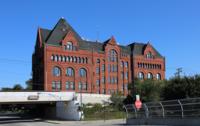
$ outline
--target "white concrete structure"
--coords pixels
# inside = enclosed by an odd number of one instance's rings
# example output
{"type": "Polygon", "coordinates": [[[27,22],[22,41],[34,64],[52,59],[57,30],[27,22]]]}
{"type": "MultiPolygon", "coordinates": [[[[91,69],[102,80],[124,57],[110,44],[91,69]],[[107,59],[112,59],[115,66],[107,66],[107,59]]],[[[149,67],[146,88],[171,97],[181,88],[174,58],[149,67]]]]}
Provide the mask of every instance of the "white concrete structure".
{"type": "Polygon", "coordinates": [[[29,102],[27,103],[34,102],[49,102],[64,101],[62,102],[67,101],[72,101],[74,99],[75,95],[75,93],[73,92],[0,92],[0,104],[5,103],[19,103],[23,102],[24,103],[29,102]]]}
{"type": "Polygon", "coordinates": [[[57,118],[61,119],[70,120],[80,120],[83,114],[84,113],[78,110],[79,108],[79,103],[76,101],[72,101],[68,103],[64,102],[57,102],[56,105],[56,112],[57,118]]]}
{"type": "Polygon", "coordinates": [[[91,104],[98,103],[103,104],[104,101],[109,102],[110,96],[111,95],[95,94],[91,94],[81,93],[83,94],[72,92],[0,92],[0,104],[24,104],[29,103],[27,104],[45,103],[56,102],[56,103],[55,107],[49,108],[47,107],[45,110],[45,114],[50,115],[48,116],[55,117],[60,119],[71,120],[80,120],[82,117],[83,119],[83,112],[81,111],[79,111],[80,102],[81,100],[82,104],[93,103],[91,104]]]}
{"type": "Polygon", "coordinates": [[[51,108],[48,108],[48,105],[44,113],[50,117],[55,117],[60,119],[71,120],[80,120],[82,112],[78,110],[79,106],[79,101],[76,100],[76,97],[74,92],[0,92],[0,104],[19,104],[23,103],[24,104],[29,103],[27,104],[45,103],[56,102],[56,103],[55,107],[51,108]]]}
{"type": "Polygon", "coordinates": [[[103,104],[104,101],[110,102],[110,99],[111,95],[97,94],[89,94],[85,93],[79,94],[81,93],[76,93],[77,99],[79,101],[81,101],[82,98],[82,104],[92,103],[90,104],[98,103],[103,104]]]}

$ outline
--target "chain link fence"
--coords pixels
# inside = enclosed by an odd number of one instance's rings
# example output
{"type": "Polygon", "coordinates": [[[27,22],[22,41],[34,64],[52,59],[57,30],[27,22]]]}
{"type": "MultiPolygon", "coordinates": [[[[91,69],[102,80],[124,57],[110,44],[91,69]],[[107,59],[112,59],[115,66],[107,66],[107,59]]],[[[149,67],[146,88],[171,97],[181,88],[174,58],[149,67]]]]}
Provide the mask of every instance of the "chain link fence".
{"type": "Polygon", "coordinates": [[[167,101],[151,102],[144,103],[142,104],[142,108],[138,110],[135,106],[134,104],[129,104],[124,106],[124,107],[126,111],[126,117],[129,118],[191,118],[189,117],[195,118],[199,118],[200,116],[200,98],[190,98],[186,99],[172,100],[167,101]]]}

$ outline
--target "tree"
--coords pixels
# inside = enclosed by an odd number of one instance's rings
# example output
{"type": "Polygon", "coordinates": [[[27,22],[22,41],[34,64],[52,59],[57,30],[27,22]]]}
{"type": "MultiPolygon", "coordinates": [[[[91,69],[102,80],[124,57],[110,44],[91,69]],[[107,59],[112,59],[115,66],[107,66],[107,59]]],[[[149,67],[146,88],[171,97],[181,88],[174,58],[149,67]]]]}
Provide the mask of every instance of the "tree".
{"type": "Polygon", "coordinates": [[[16,91],[23,90],[23,88],[20,84],[16,84],[13,86],[13,90],[16,91]]]}
{"type": "Polygon", "coordinates": [[[113,103],[114,107],[120,109],[120,111],[123,107],[123,102],[125,98],[121,92],[116,92],[118,93],[113,93],[110,98],[111,102],[113,103]]]}
{"type": "Polygon", "coordinates": [[[24,89],[28,90],[32,90],[33,84],[32,78],[30,78],[30,79],[26,81],[26,88],[24,89]]]}
{"type": "Polygon", "coordinates": [[[174,77],[169,79],[165,85],[163,89],[162,94],[161,94],[163,98],[163,100],[180,99],[182,99],[192,97],[200,97],[200,75],[195,75],[193,76],[176,77],[174,77]]]}
{"type": "Polygon", "coordinates": [[[12,88],[8,87],[4,87],[0,90],[3,91],[17,91],[24,90],[23,87],[19,84],[15,84],[12,88]]]}
{"type": "Polygon", "coordinates": [[[0,90],[3,91],[12,91],[12,88],[6,87],[4,87],[0,90]]]}
{"type": "Polygon", "coordinates": [[[164,81],[152,80],[143,80],[135,79],[134,84],[134,91],[133,95],[134,93],[133,97],[135,100],[135,95],[139,94],[141,98],[142,101],[145,102],[154,101],[158,101],[162,98],[160,96],[161,90],[164,84],[164,81]]]}

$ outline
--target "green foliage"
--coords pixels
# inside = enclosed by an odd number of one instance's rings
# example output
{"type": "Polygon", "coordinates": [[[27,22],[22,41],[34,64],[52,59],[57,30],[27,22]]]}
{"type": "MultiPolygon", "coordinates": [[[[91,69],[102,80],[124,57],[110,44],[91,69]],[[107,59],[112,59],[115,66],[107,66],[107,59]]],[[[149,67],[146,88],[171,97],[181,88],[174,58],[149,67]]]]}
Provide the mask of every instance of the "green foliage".
{"type": "Polygon", "coordinates": [[[24,90],[23,89],[23,87],[19,84],[17,84],[13,86],[13,90],[16,91],[24,90]]]}
{"type": "Polygon", "coordinates": [[[12,88],[6,87],[2,88],[1,91],[19,91],[24,90],[22,86],[19,84],[15,84],[12,88]]]}
{"type": "Polygon", "coordinates": [[[121,92],[116,92],[118,93],[113,93],[110,98],[110,100],[115,108],[119,109],[120,110],[124,109],[123,108],[123,102],[125,98],[121,92]]]}
{"type": "Polygon", "coordinates": [[[13,88],[4,87],[0,90],[3,91],[11,91],[12,89],[13,88]]]}
{"type": "Polygon", "coordinates": [[[123,104],[127,105],[128,104],[133,104],[135,102],[135,98],[134,100],[133,96],[129,95],[124,99],[123,104]]]}
{"type": "Polygon", "coordinates": [[[135,80],[134,83],[134,93],[133,97],[134,96],[137,94],[139,94],[141,98],[142,101],[145,102],[154,101],[158,101],[160,100],[160,96],[161,90],[164,84],[164,81],[160,81],[148,80],[135,80]]]}
{"type": "Polygon", "coordinates": [[[120,111],[117,109],[112,106],[114,105],[108,105],[107,103],[106,107],[104,104],[104,106],[100,104],[93,104],[95,105],[89,104],[87,104],[83,106],[84,116],[85,117],[84,120],[103,120],[114,119],[125,118],[125,114],[124,111],[120,111]]]}
{"type": "Polygon", "coordinates": [[[32,87],[33,83],[32,78],[26,81],[26,90],[32,90],[32,87]]]}
{"type": "Polygon", "coordinates": [[[192,76],[178,77],[170,78],[172,79],[168,80],[163,89],[163,91],[161,95],[162,95],[163,99],[163,100],[180,99],[191,97],[200,97],[200,75],[194,75],[196,76],[192,76]]]}
{"type": "Polygon", "coordinates": [[[200,97],[200,75],[197,75],[193,76],[175,77],[169,79],[169,80],[160,81],[148,80],[139,80],[135,79],[133,84],[129,84],[129,90],[132,90],[132,93],[133,101],[135,101],[135,95],[138,94],[140,95],[142,101],[145,102],[154,101],[165,100],[180,99],[192,97],[200,97]]]}

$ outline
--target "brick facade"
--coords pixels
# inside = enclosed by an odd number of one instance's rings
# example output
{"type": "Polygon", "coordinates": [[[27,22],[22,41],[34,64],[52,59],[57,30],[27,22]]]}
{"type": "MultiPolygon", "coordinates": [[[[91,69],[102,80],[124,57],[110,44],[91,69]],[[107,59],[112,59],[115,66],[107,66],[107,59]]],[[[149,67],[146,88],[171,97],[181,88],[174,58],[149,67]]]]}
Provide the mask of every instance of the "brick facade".
{"type": "Polygon", "coordinates": [[[146,79],[148,75],[152,75],[152,79],[157,79],[161,80],[165,79],[165,58],[160,55],[154,48],[150,43],[145,44],[141,43],[132,43],[126,46],[118,45],[114,37],[111,38],[104,42],[94,42],[83,40],[64,19],[60,19],[56,25],[52,30],[43,29],[39,28],[36,41],[35,50],[32,57],[33,61],[32,71],[33,71],[33,90],[56,91],[70,91],[90,93],[109,94],[120,91],[126,96],[128,92],[128,84],[132,82],[134,78],[139,76],[139,72],[143,74],[142,79],[146,79]]]}

